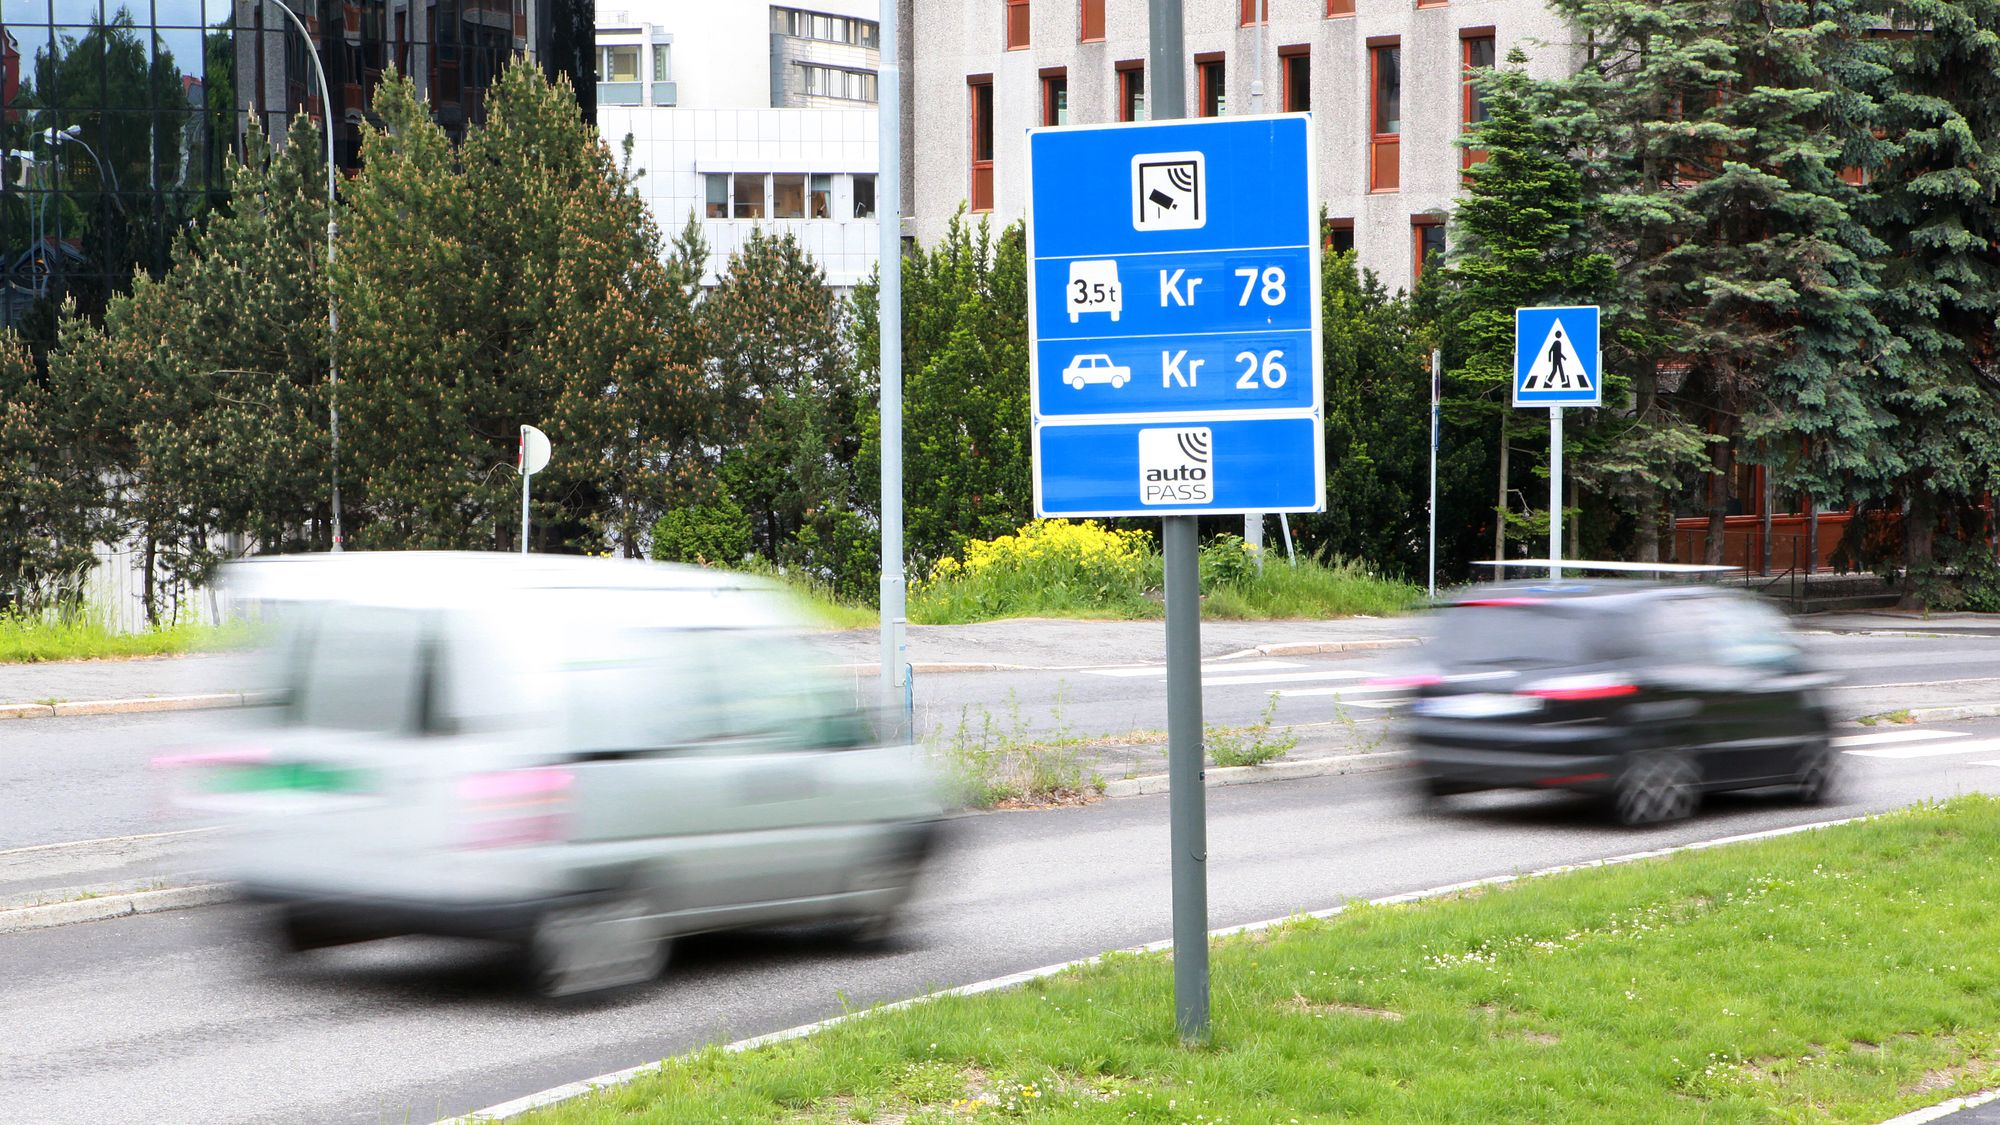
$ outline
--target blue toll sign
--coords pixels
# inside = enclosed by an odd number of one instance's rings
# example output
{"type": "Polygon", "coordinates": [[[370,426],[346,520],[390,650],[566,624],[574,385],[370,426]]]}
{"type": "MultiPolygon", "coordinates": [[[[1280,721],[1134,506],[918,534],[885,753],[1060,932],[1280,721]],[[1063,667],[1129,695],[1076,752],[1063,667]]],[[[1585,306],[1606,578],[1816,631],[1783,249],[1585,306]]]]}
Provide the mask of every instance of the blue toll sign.
{"type": "Polygon", "coordinates": [[[1038,515],[1162,515],[1241,511],[1300,512],[1322,509],[1324,468],[1320,358],[1320,250],[1307,114],[1037,129],[1030,133],[1028,236],[1036,504],[1038,515]]]}

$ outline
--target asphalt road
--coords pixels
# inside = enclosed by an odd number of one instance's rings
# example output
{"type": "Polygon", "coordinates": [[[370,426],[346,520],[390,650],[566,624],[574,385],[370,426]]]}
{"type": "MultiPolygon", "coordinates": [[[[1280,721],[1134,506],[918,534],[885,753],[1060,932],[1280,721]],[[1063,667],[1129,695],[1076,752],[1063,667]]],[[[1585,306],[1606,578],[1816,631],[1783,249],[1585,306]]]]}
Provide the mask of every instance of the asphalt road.
{"type": "MultiPolygon", "coordinates": [[[[206,908],[0,936],[0,1074],[7,1075],[7,1117],[25,1121],[425,1121],[717,1041],[771,1031],[876,1002],[1158,939],[1169,933],[1166,801],[1148,796],[1065,810],[966,817],[926,883],[904,943],[883,954],[855,950],[834,929],[798,929],[684,942],[663,981],[607,1001],[551,1006],[528,999],[496,954],[476,946],[410,939],[352,947],[281,963],[266,955],[254,911],[241,907],[206,908]]],[[[1835,808],[1803,809],[1760,795],[1715,798],[1694,822],[1636,833],[1607,825],[1593,806],[1559,794],[1478,795],[1442,816],[1418,813],[1395,772],[1210,790],[1211,923],[1241,923],[1367,897],[2000,788],[2000,722],[1945,724],[1955,737],[1872,743],[1854,764],[1851,798],[1835,808]]]]}
{"type": "MultiPolygon", "coordinates": [[[[194,713],[16,721],[0,724],[0,850],[190,827],[160,807],[160,784],[147,765],[158,754],[255,738],[242,712],[194,713]]],[[[1061,727],[1075,734],[1116,736],[1165,726],[1165,677],[1156,653],[1133,653],[1133,664],[1051,671],[937,674],[919,677],[915,688],[918,731],[946,737],[959,721],[977,725],[989,716],[1004,729],[1044,734],[1061,727]]],[[[1256,721],[1276,692],[1278,724],[1329,723],[1339,711],[1364,722],[1382,713],[1368,709],[1367,680],[1420,658],[1418,650],[1387,650],[1325,656],[1211,662],[1205,666],[1204,716],[1211,725],[1242,726],[1256,721]]],[[[1849,693],[1872,686],[1870,698],[1896,698],[1896,684],[1995,679],[1944,692],[1951,701],[2000,699],[2000,639],[1974,636],[1808,636],[1804,638],[1821,665],[1841,675],[1849,693]]]]}

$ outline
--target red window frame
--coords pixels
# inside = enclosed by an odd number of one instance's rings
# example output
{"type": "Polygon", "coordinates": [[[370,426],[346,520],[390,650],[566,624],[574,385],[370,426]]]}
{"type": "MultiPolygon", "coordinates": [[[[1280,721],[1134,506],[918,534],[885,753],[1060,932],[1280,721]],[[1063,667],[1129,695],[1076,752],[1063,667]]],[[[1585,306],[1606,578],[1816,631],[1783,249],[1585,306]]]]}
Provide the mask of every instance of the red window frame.
{"type": "Polygon", "coordinates": [[[1442,254],[1444,250],[1443,236],[1444,224],[1442,217],[1434,215],[1417,215],[1412,217],[1412,250],[1413,256],[1412,283],[1420,279],[1425,266],[1427,256],[1424,250],[1426,235],[1434,231],[1438,234],[1437,252],[1442,254]]]}
{"type": "Polygon", "coordinates": [[[1239,0],[1239,27],[1252,27],[1268,21],[1270,0],[1239,0]],[[1258,20],[1258,8],[1261,3],[1264,8],[1264,20],[1258,20]]]}
{"type": "Polygon", "coordinates": [[[1326,18],[1345,18],[1355,16],[1354,0],[1326,0],[1325,11],[1326,18]]]}
{"type": "Polygon", "coordinates": [[[1115,64],[1118,81],[1117,119],[1121,122],[1130,122],[1137,119],[1133,113],[1133,84],[1138,83],[1138,95],[1142,100],[1145,96],[1145,64],[1143,60],[1130,60],[1115,64]]]}
{"type": "Polygon", "coordinates": [[[969,210],[975,212],[990,212],[994,206],[994,131],[992,117],[994,108],[992,75],[968,76],[969,139],[970,171],[968,200],[969,210]]]}
{"type": "Polygon", "coordinates": [[[1281,102],[1284,112],[1305,112],[1311,109],[1311,76],[1310,45],[1280,46],[1278,53],[1280,62],[1281,102]],[[1303,102],[1294,101],[1294,68],[1302,68],[1305,91],[1303,102]]]}
{"type": "Polygon", "coordinates": [[[1354,249],[1354,233],[1355,225],[1352,217],[1331,218],[1326,221],[1323,238],[1325,251],[1338,252],[1354,249]],[[1338,245],[1344,240],[1345,246],[1338,245]]]}
{"type": "Polygon", "coordinates": [[[1004,0],[1004,25],[1005,47],[1009,50],[1027,49],[1030,45],[1030,15],[1029,0],[1004,0]]]}
{"type": "Polygon", "coordinates": [[[1041,125],[1048,126],[1063,124],[1058,115],[1067,111],[1067,71],[1065,67],[1053,67],[1040,70],[1041,88],[1041,125]],[[1058,106],[1056,95],[1059,90],[1064,95],[1062,106],[1058,106]]]}
{"type": "Polygon", "coordinates": [[[1105,0],[1079,0],[1079,42],[1099,42],[1105,40],[1105,0]]]}
{"type": "Polygon", "coordinates": [[[1370,38],[1367,44],[1369,52],[1369,98],[1367,123],[1369,131],[1369,191],[1374,192],[1394,192],[1400,190],[1401,76],[1400,59],[1400,36],[1370,38]],[[1397,102],[1396,129],[1384,132],[1384,62],[1387,52],[1394,52],[1397,102]]]}
{"type": "Polygon", "coordinates": [[[1197,92],[1196,117],[1218,117],[1226,114],[1226,62],[1223,52],[1195,55],[1196,84],[1197,92]]]}
{"type": "MultiPolygon", "coordinates": [[[[1472,71],[1481,67],[1490,69],[1497,64],[1497,42],[1493,27],[1462,29],[1460,33],[1461,43],[1462,89],[1461,104],[1461,132],[1467,132],[1473,127],[1475,110],[1480,107],[1479,95],[1472,81],[1472,71]],[[1483,64],[1475,64],[1473,57],[1475,45],[1485,43],[1489,61],[1483,64]]],[[[1461,169],[1468,169],[1488,158],[1485,150],[1461,146],[1461,169]]]]}

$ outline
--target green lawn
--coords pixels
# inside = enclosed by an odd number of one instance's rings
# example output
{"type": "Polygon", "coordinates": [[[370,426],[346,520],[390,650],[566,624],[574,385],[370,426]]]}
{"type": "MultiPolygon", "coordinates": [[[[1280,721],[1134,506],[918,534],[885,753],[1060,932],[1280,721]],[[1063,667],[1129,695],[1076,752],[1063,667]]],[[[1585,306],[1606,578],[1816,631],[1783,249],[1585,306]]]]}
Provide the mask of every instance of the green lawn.
{"type": "Polygon", "coordinates": [[[2000,1082],[2000,801],[1970,797],[1844,827],[1563,875],[1413,905],[1363,908],[1218,942],[1213,959],[1214,1042],[1184,1049],[1172,1035],[1171,966],[1162,955],[1123,955],[1011,991],[928,1002],[851,1021],[815,1036],[736,1055],[715,1049],[665,1063],[657,1075],[531,1116],[533,1122],[874,1122],[919,1125],[1018,1118],[1077,1122],[1272,1123],[1343,1120],[1391,1122],[1869,1122],[2000,1082]]]}
{"type": "Polygon", "coordinates": [[[226,648],[250,642],[254,627],[241,623],[213,626],[185,624],[128,634],[116,632],[89,616],[38,618],[0,614],[0,663],[16,663],[171,655],[226,648]]]}

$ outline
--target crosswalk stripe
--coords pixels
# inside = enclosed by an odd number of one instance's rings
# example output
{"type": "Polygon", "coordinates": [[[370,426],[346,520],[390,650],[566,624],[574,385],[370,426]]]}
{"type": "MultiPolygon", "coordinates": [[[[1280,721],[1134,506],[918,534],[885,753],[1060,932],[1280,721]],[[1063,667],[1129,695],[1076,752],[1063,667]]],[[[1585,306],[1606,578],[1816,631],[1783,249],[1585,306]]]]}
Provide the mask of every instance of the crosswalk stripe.
{"type": "Polygon", "coordinates": [[[1203,675],[1204,686],[1221,686],[1255,684],[1271,684],[1366,679],[1375,673],[1343,670],[1287,673],[1274,673],[1262,675],[1203,675]]]}
{"type": "Polygon", "coordinates": [[[1872,732],[1865,734],[1840,736],[1833,739],[1833,745],[1840,748],[1905,742],[1916,742],[1967,737],[1961,732],[1932,729],[1901,729],[1872,732]]]}
{"type": "MultiPolygon", "coordinates": [[[[1204,677],[1229,673],[1284,670],[1301,668],[1306,666],[1298,663],[1272,660],[1235,661],[1227,664],[1205,664],[1202,669],[1204,677]]],[[[1083,674],[1120,678],[1165,677],[1167,668],[1163,665],[1150,665],[1112,666],[1080,669],[1083,674]]]]}
{"type": "Polygon", "coordinates": [[[1273,692],[1285,698],[1306,697],[1336,697],[1347,698],[1364,695],[1399,694],[1409,690],[1398,686],[1379,686],[1364,684],[1339,687],[1300,688],[1283,688],[1273,692]]]}
{"type": "Polygon", "coordinates": [[[1993,752],[2000,749],[2000,739],[1977,739],[1964,742],[1953,742],[1945,744],[1929,743],[1844,751],[1851,755],[1892,759],[1909,759],[1993,752]]]}

